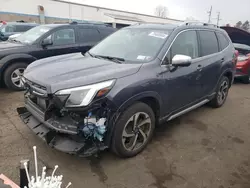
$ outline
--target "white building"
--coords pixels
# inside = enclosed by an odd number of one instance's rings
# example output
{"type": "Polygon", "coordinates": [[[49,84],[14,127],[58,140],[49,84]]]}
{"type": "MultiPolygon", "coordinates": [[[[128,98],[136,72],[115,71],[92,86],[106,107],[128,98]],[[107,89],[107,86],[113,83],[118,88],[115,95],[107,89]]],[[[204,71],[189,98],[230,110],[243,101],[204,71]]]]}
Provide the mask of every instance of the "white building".
{"type": "Polygon", "coordinates": [[[106,8],[74,3],[70,3],[63,0],[4,0],[0,0],[0,20],[5,21],[15,21],[20,20],[44,23],[64,22],[75,21],[95,21],[107,23],[111,24],[115,27],[120,27],[140,22],[163,23],[170,23],[174,24],[182,22],[181,20],[172,19],[168,18],[160,18],[155,16],[124,11],[117,10],[106,8]]]}

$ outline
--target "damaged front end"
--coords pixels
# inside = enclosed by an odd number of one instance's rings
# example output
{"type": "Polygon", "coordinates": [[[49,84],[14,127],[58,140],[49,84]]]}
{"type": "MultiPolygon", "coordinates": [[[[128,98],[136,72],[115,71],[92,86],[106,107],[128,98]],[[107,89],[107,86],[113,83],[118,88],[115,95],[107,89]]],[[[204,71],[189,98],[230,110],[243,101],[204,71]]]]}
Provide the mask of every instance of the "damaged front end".
{"type": "Polygon", "coordinates": [[[25,106],[23,107],[17,108],[17,111],[23,121],[34,133],[45,141],[50,146],[60,151],[85,157],[90,156],[98,152],[98,151],[106,149],[109,145],[107,141],[108,133],[108,126],[110,123],[112,111],[111,110],[111,106],[106,98],[102,97],[95,100],[86,107],[81,107],[73,108],[75,107],[65,108],[65,104],[68,99],[69,95],[63,95],[57,96],[53,94],[47,94],[45,89],[40,86],[26,83],[27,90],[25,94],[25,106]]]}

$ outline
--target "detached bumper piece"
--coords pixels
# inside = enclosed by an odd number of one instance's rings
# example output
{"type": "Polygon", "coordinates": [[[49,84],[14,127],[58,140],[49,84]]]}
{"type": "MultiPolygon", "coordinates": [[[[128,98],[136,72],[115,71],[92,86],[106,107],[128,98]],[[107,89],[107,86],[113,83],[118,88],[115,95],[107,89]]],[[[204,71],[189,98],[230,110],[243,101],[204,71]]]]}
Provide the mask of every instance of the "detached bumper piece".
{"type": "Polygon", "coordinates": [[[28,111],[26,107],[20,107],[22,108],[17,108],[17,111],[19,115],[23,121],[32,131],[49,145],[49,146],[58,150],[65,153],[76,155],[83,157],[87,157],[97,153],[98,151],[106,149],[107,148],[103,146],[97,147],[93,147],[92,144],[88,144],[76,135],[72,135],[60,133],[55,130],[49,128],[47,124],[42,123],[33,115],[28,111]]]}

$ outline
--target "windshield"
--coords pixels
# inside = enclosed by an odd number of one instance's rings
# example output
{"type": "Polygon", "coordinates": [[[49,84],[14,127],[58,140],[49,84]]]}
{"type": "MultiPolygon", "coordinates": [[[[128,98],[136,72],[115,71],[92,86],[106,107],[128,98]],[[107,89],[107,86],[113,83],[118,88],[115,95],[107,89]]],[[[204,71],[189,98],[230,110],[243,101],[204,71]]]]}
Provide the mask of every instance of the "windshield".
{"type": "Polygon", "coordinates": [[[23,43],[27,44],[31,44],[35,41],[45,33],[52,29],[52,28],[45,26],[39,26],[35,27],[22,34],[15,39],[15,40],[20,42],[23,43]]]}
{"type": "Polygon", "coordinates": [[[165,42],[169,34],[169,30],[162,30],[144,29],[126,28],[128,29],[123,29],[116,32],[105,39],[94,47],[89,51],[92,55],[99,56],[106,56],[125,59],[125,61],[142,62],[146,62],[150,61],[154,59],[165,42]]]}

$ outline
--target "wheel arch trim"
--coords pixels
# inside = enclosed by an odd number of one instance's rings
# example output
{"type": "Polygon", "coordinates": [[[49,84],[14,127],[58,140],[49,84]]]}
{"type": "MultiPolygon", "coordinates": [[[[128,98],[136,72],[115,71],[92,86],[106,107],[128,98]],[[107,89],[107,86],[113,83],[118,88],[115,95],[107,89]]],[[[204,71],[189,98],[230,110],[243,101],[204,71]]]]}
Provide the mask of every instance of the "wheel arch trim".
{"type": "Polygon", "coordinates": [[[13,55],[9,55],[5,57],[0,60],[0,78],[2,78],[2,76],[7,67],[11,65],[14,62],[20,60],[24,60],[24,59],[28,60],[32,62],[38,59],[28,54],[11,54],[13,55]]]}
{"type": "Polygon", "coordinates": [[[110,122],[109,129],[107,133],[107,136],[105,142],[107,146],[110,146],[112,139],[113,134],[115,126],[115,124],[117,120],[120,116],[123,111],[136,102],[149,97],[153,98],[158,102],[160,110],[161,110],[162,102],[162,100],[160,96],[157,92],[151,91],[144,91],[146,92],[142,92],[131,97],[124,102],[117,108],[115,113],[111,119],[113,120],[113,117],[116,117],[114,121],[110,122]]]}

